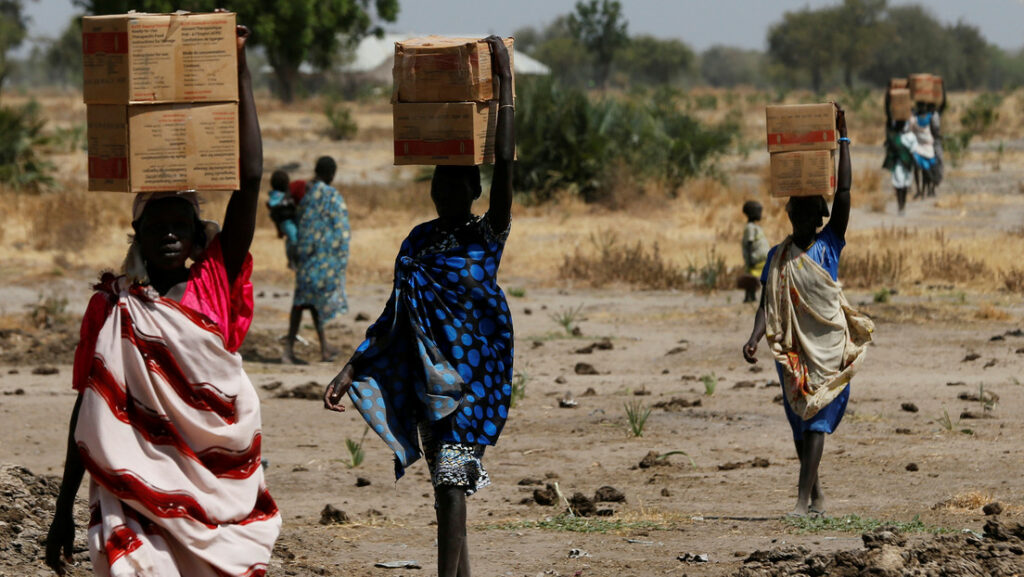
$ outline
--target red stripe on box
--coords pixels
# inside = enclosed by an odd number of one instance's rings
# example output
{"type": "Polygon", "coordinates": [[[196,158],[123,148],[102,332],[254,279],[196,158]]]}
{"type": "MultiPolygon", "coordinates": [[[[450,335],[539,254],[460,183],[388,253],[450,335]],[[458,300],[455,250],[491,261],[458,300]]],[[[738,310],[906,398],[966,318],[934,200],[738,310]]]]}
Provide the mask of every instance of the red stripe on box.
{"type": "Polygon", "coordinates": [[[89,178],[98,179],[128,179],[128,165],[127,158],[123,157],[113,158],[105,158],[90,156],[88,159],[88,172],[89,178]]]}
{"type": "Polygon", "coordinates": [[[474,143],[473,139],[463,140],[428,141],[418,140],[395,140],[394,145],[394,152],[396,157],[417,156],[446,156],[474,154],[474,143]]]}
{"type": "Polygon", "coordinates": [[[772,133],[768,134],[768,142],[769,146],[774,145],[806,144],[810,143],[829,142],[835,141],[836,135],[835,130],[827,130],[823,131],[815,131],[803,133],[772,133]]]}
{"type": "Polygon", "coordinates": [[[128,36],[126,32],[99,32],[95,33],[83,33],[83,53],[87,55],[100,53],[109,54],[127,54],[128,50],[128,36]]]}

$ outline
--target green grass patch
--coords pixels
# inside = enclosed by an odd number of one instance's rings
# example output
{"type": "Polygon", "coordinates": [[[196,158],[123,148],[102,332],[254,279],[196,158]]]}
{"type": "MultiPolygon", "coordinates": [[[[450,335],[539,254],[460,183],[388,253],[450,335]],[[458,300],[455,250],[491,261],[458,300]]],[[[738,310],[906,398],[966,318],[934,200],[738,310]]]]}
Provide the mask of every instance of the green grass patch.
{"type": "Polygon", "coordinates": [[[635,520],[596,518],[574,517],[566,515],[562,515],[539,520],[519,520],[483,525],[478,528],[486,530],[502,530],[513,531],[533,529],[558,532],[591,533],[619,533],[640,530],[670,530],[678,526],[673,522],[646,520],[635,520]]]}
{"type": "Polygon", "coordinates": [[[877,529],[886,526],[890,526],[903,533],[927,533],[934,534],[953,533],[952,529],[929,525],[923,523],[917,515],[910,521],[881,520],[852,514],[839,517],[787,517],[783,518],[783,524],[798,534],[811,534],[825,532],[836,532],[861,533],[877,529]]]}

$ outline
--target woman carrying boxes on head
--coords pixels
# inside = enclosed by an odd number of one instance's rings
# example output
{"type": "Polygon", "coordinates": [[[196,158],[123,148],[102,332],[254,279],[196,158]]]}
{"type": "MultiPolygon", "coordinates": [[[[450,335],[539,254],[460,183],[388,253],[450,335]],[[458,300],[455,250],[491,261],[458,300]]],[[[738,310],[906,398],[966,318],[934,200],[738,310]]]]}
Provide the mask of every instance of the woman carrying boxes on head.
{"type": "Polygon", "coordinates": [[[442,577],[470,577],[466,521],[466,497],[490,483],[482,462],[485,448],[496,443],[507,418],[511,391],[513,333],[509,308],[496,279],[509,229],[512,198],[512,165],[515,147],[512,78],[509,51],[499,37],[487,38],[494,78],[499,88],[494,145],[494,168],[488,211],[480,218],[471,213],[472,202],[482,194],[479,166],[436,166],[430,188],[438,218],[415,227],[402,244],[395,265],[394,289],[379,319],[367,330],[366,339],[324,392],[325,408],[343,412],[342,397],[347,391],[355,407],[395,454],[396,478],[423,454],[426,458],[434,490],[438,529],[438,574],[442,577]]]}
{"type": "Polygon", "coordinates": [[[897,196],[898,211],[901,216],[905,213],[906,200],[909,189],[913,183],[915,163],[914,151],[917,147],[917,139],[909,124],[913,118],[910,90],[906,87],[907,79],[893,79],[886,93],[885,103],[887,116],[886,137],[884,144],[885,156],[883,168],[891,171],[891,181],[897,196]]]}
{"type": "Polygon", "coordinates": [[[768,261],[761,278],[763,287],[760,306],[755,315],[753,332],[741,351],[748,362],[755,363],[759,340],[766,335],[782,384],[785,411],[791,428],[800,462],[797,503],[790,515],[825,514],[825,501],[818,475],[825,434],[833,433],[843,416],[849,396],[849,383],[862,358],[873,327],[870,320],[850,308],[837,280],[840,254],[844,247],[850,209],[851,165],[844,110],[837,108],[836,125],[839,135],[839,159],[838,182],[829,222],[818,232],[830,210],[822,195],[791,197],[786,206],[793,233],[769,252],[768,261]]]}
{"type": "MultiPolygon", "coordinates": [[[[74,549],[73,503],[85,471],[90,472],[91,519],[88,530],[88,546],[95,574],[104,576],[209,577],[264,575],[282,520],[265,484],[261,464],[261,424],[259,400],[237,354],[253,318],[252,261],[249,250],[254,230],[262,171],[262,146],[244,48],[249,31],[239,26],[230,57],[238,64],[238,123],[240,186],[231,196],[220,233],[214,223],[201,221],[196,193],[156,192],[137,195],[133,211],[134,239],[120,275],[104,274],[86,312],[75,357],[73,382],[78,396],[71,418],[64,475],[46,547],[46,564],[63,576],[74,549]]],[[[232,14],[229,32],[235,36],[232,14]]]]}

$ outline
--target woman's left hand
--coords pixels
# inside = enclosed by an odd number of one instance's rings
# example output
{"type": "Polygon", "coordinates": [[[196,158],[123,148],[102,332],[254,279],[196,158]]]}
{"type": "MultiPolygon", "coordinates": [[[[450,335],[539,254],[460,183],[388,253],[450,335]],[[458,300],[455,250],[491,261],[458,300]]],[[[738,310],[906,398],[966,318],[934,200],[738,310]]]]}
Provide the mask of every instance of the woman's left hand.
{"type": "Polygon", "coordinates": [[[490,48],[493,62],[493,73],[502,79],[511,79],[511,71],[510,58],[507,47],[501,37],[493,35],[485,39],[490,48]]]}
{"type": "Polygon", "coordinates": [[[354,369],[350,364],[346,364],[342,370],[331,382],[326,388],[323,398],[325,408],[337,412],[345,412],[345,407],[341,403],[341,399],[350,388],[353,382],[354,376],[354,369]]]}
{"type": "Polygon", "coordinates": [[[845,112],[841,106],[836,102],[836,121],[837,129],[839,133],[840,137],[847,137],[847,127],[846,123],[845,112]]]}

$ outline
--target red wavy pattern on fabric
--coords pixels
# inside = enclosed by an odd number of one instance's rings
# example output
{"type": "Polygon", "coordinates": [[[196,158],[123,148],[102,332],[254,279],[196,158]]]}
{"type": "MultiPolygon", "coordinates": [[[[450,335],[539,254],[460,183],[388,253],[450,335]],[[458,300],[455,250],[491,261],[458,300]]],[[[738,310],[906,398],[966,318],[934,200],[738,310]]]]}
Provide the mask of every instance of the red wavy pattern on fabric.
{"type": "Polygon", "coordinates": [[[105,544],[105,549],[109,566],[111,566],[119,559],[133,552],[143,545],[143,543],[132,529],[124,525],[121,525],[113,529],[105,544]]]}
{"type": "Polygon", "coordinates": [[[257,432],[247,448],[240,451],[232,450],[221,447],[212,447],[197,453],[187,444],[171,421],[167,418],[137,403],[130,397],[98,357],[94,362],[94,367],[86,386],[99,394],[117,419],[131,426],[150,443],[158,445],[171,445],[183,455],[200,463],[218,478],[243,479],[250,477],[260,465],[261,449],[261,434],[257,432]]]}
{"type": "Polygon", "coordinates": [[[78,447],[84,465],[94,479],[121,500],[139,502],[151,513],[162,518],[187,518],[202,524],[212,530],[223,524],[235,524],[244,525],[269,519],[278,513],[276,503],[265,489],[261,491],[253,509],[245,519],[232,523],[224,523],[211,517],[192,495],[182,492],[165,492],[152,487],[129,470],[110,471],[99,465],[92,457],[86,445],[79,443],[78,447]]]}
{"type": "Polygon", "coordinates": [[[121,310],[121,336],[130,342],[137,348],[144,359],[149,372],[159,375],[166,381],[185,403],[194,408],[215,413],[228,424],[236,424],[237,418],[233,396],[226,395],[222,397],[210,383],[191,383],[187,378],[171,352],[160,339],[143,333],[136,327],[126,306],[119,305],[121,310]]]}

